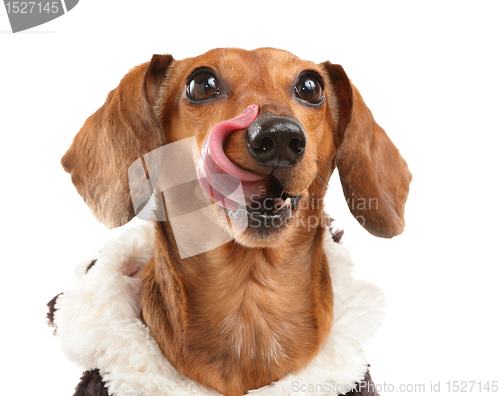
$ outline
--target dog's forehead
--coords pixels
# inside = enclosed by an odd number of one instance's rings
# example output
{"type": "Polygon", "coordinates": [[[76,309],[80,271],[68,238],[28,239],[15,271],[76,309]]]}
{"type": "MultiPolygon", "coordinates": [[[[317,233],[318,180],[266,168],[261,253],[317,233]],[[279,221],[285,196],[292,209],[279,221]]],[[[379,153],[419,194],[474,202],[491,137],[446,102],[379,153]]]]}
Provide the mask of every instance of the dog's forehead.
{"type": "Polygon", "coordinates": [[[321,69],[316,63],[303,60],[288,51],[271,48],[260,48],[253,50],[247,50],[235,48],[221,48],[211,50],[202,55],[181,61],[184,71],[188,73],[199,68],[204,67],[210,68],[228,78],[235,77],[241,81],[245,79],[264,78],[268,77],[274,80],[281,78],[295,78],[296,74],[303,70],[315,70],[320,73],[321,69]]]}

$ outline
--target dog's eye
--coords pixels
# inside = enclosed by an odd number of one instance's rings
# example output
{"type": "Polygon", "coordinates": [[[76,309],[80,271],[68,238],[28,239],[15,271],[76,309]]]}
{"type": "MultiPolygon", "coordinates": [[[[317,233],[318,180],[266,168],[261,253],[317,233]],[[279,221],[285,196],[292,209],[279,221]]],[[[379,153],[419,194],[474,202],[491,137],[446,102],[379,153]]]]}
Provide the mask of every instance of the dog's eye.
{"type": "Polygon", "coordinates": [[[217,79],[214,74],[210,71],[205,70],[197,73],[190,78],[187,85],[187,93],[190,98],[196,100],[203,100],[215,97],[220,93],[220,88],[219,83],[217,79]]]}
{"type": "Polygon", "coordinates": [[[297,97],[312,104],[316,104],[320,103],[323,99],[323,90],[322,85],[318,77],[312,74],[308,73],[301,76],[298,81],[295,87],[295,93],[297,97]]]}

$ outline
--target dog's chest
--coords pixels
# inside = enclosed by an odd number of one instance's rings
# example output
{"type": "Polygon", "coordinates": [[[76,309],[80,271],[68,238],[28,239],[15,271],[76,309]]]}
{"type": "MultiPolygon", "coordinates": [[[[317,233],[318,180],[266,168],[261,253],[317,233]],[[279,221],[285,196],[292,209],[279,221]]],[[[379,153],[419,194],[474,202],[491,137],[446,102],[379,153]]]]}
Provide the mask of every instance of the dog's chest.
{"type": "MultiPolygon", "coordinates": [[[[253,287],[248,286],[245,295],[241,300],[238,309],[229,312],[220,323],[219,331],[226,346],[236,357],[267,362],[270,365],[282,363],[289,358],[297,347],[305,341],[301,339],[301,335],[310,334],[314,331],[314,324],[312,318],[303,314],[307,311],[307,303],[296,306],[284,300],[290,300],[292,296],[285,293],[281,296],[276,292],[265,291],[256,286],[255,290],[247,291],[253,287]]],[[[304,295],[303,301],[307,301],[304,295]]]]}
{"type": "MultiPolygon", "coordinates": [[[[296,366],[295,357],[307,355],[307,351],[313,352],[317,343],[317,327],[313,312],[313,306],[310,292],[304,279],[281,274],[275,274],[253,271],[242,281],[227,285],[222,292],[216,293],[209,291],[195,297],[190,303],[198,308],[193,310],[187,333],[188,343],[199,354],[206,355],[208,361],[214,360],[214,354],[226,362],[230,362],[245,370],[262,370],[263,364],[272,373],[279,367],[284,369],[296,366]],[[219,297],[215,299],[206,298],[207,295],[219,297]]],[[[211,285],[218,285],[214,279],[211,285]]]]}

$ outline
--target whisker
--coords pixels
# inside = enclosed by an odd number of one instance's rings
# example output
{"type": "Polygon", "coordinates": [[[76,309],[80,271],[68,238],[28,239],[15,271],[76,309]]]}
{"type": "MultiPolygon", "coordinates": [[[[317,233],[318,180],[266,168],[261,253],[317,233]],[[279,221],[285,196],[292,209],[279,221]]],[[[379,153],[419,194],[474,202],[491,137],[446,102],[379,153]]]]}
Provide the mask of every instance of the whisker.
{"type": "MultiPolygon", "coordinates": [[[[333,171],[336,169],[332,165],[327,162],[321,161],[323,160],[315,160],[315,161],[318,165],[322,165],[323,167],[327,167],[331,170],[333,171]]],[[[339,171],[339,175],[340,179],[344,181],[355,193],[359,194],[342,176],[339,171]]],[[[322,159],[320,153],[316,152],[316,157],[322,159]]]]}
{"type": "Polygon", "coordinates": [[[339,175],[340,179],[344,181],[356,194],[361,195],[356,191],[357,190],[353,188],[340,174],[339,172],[339,175]]]}
{"type": "Polygon", "coordinates": [[[322,166],[332,171],[336,170],[335,169],[334,167],[327,163],[321,162],[323,161],[316,160],[315,161],[317,164],[322,166]]]}
{"type": "Polygon", "coordinates": [[[317,179],[321,181],[326,188],[329,188],[330,187],[328,183],[328,182],[325,181],[323,177],[316,172],[315,175],[317,179]]]}
{"type": "Polygon", "coordinates": [[[322,155],[319,151],[315,150],[315,152],[314,152],[317,159],[324,163],[328,163],[331,162],[332,159],[322,155]]]}
{"type": "Polygon", "coordinates": [[[283,239],[285,239],[290,245],[294,250],[297,255],[297,256],[301,262],[301,263],[304,267],[304,262],[302,257],[301,257],[299,253],[295,247],[287,238],[283,237],[283,239]]]}

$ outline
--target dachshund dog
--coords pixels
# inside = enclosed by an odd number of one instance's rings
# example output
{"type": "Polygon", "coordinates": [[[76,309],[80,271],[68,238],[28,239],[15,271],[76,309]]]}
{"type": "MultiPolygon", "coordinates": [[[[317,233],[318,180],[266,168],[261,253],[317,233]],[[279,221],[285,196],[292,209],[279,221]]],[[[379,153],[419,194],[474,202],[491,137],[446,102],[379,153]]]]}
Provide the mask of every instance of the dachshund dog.
{"type": "MultiPolygon", "coordinates": [[[[213,250],[181,258],[169,217],[155,223],[154,255],[140,275],[141,316],[163,354],[179,372],[225,395],[234,396],[267,385],[303,368],[317,355],[328,337],[332,323],[334,299],[326,257],[322,246],[324,227],[323,199],[334,168],[338,169],[345,197],[352,214],[373,235],[389,239],[404,230],[404,212],[411,176],[406,163],[384,131],[376,122],[357,89],[351,83],[341,66],[327,62],[319,64],[303,60],[285,51],[268,48],[255,50],[217,49],[197,57],[176,61],[169,55],[154,55],[150,61],[132,69],[109,95],[104,105],[87,120],[62,159],[62,166],[69,173],[76,188],[97,219],[110,228],[122,226],[136,215],[128,181],[130,165],[151,151],[186,138],[195,138],[201,154],[200,163],[206,173],[224,173],[238,178],[243,186],[246,229],[238,234],[228,225],[226,230],[233,240],[213,250]]],[[[229,222],[241,214],[220,202],[215,208],[229,222]]],[[[215,202],[216,186],[207,181],[202,189],[215,202]]],[[[148,198],[154,193],[148,190],[143,192],[148,198]]]]}

